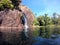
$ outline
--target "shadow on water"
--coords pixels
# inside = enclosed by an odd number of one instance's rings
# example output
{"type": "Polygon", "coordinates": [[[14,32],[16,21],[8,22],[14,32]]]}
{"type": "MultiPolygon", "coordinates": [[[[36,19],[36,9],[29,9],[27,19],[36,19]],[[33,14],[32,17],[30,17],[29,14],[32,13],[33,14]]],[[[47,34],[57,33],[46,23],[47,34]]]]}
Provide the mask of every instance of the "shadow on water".
{"type": "Polygon", "coordinates": [[[11,44],[10,43],[3,40],[3,34],[4,33],[0,32],[0,45],[13,45],[11,44]]]}
{"type": "Polygon", "coordinates": [[[4,37],[3,37],[3,33],[2,32],[0,32],[0,45],[31,45],[30,41],[31,42],[31,40],[30,37],[28,38],[25,36],[25,32],[24,31],[20,32],[20,34],[18,38],[17,39],[15,33],[10,41],[4,41],[4,39],[3,39],[4,37]],[[11,42],[10,42],[11,41],[11,42]]]}
{"type": "MultiPolygon", "coordinates": [[[[31,42],[30,44],[31,40],[30,37],[26,37],[25,34],[24,30],[21,34],[21,43],[22,41],[21,45],[31,45],[31,42]]],[[[27,34],[28,34],[28,33],[27,32],[27,34]]]]}

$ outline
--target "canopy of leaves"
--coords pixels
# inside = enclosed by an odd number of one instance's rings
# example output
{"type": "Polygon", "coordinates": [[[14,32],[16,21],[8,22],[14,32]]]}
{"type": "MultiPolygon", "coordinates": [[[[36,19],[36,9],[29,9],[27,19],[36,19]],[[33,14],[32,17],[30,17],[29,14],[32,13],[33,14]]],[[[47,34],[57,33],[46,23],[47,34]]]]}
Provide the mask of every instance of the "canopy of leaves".
{"type": "Polygon", "coordinates": [[[12,9],[14,6],[10,0],[1,0],[0,3],[0,10],[3,10],[7,8],[8,9],[12,9]]]}
{"type": "Polygon", "coordinates": [[[39,23],[40,26],[44,26],[45,24],[44,20],[44,16],[39,16],[37,19],[39,23]]]}
{"type": "Polygon", "coordinates": [[[52,24],[52,22],[51,18],[47,16],[47,14],[44,15],[46,16],[39,16],[37,19],[39,23],[40,26],[48,25],[52,24]]]}
{"type": "Polygon", "coordinates": [[[14,6],[18,6],[22,1],[23,0],[11,0],[14,6]]]}
{"type": "Polygon", "coordinates": [[[34,18],[33,25],[39,25],[39,23],[36,16],[34,14],[34,18]]]}
{"type": "Polygon", "coordinates": [[[35,19],[33,23],[33,25],[39,25],[39,23],[37,19],[35,19]]]}

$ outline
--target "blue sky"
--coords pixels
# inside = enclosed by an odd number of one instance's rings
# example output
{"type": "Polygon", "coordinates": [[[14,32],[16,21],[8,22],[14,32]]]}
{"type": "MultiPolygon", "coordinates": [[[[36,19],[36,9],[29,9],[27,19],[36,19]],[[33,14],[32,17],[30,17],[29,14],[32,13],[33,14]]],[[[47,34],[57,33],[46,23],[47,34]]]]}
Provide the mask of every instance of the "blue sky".
{"type": "Polygon", "coordinates": [[[52,16],[53,13],[56,12],[59,14],[60,14],[60,0],[23,0],[23,2],[21,2],[32,10],[32,12],[37,14],[37,16],[42,15],[44,15],[46,13],[50,15],[48,16],[52,16]]]}

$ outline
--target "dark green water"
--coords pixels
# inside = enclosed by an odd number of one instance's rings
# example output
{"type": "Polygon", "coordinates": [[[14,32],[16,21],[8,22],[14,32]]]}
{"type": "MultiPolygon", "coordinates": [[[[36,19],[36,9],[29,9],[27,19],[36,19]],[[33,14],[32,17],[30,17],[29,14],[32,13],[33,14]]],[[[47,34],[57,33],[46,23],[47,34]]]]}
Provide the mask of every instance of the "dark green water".
{"type": "Polygon", "coordinates": [[[32,39],[36,41],[31,45],[60,45],[60,27],[56,27],[58,26],[54,27],[47,27],[35,28],[35,30],[33,32],[33,36],[34,38],[32,39]]]}

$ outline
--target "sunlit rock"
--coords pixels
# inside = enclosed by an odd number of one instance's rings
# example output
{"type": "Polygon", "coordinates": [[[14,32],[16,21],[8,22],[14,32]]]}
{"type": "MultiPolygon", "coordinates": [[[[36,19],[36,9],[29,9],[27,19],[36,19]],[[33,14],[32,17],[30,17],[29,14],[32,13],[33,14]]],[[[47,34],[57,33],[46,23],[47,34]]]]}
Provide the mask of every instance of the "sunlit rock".
{"type": "Polygon", "coordinates": [[[28,24],[27,22],[28,26],[25,25],[25,26],[27,29],[29,25],[29,27],[33,25],[34,16],[30,9],[27,7],[23,5],[21,5],[20,8],[22,11],[20,11],[16,9],[10,10],[11,9],[6,9],[2,11],[0,11],[0,33],[1,31],[2,35],[0,35],[0,37],[3,37],[1,39],[4,41],[6,41],[10,43],[16,43],[14,42],[19,43],[20,39],[21,39],[20,36],[21,35],[20,32],[22,32],[24,28],[24,25],[22,23],[22,16],[24,15],[28,18],[27,19],[28,24]],[[25,14],[23,14],[23,13],[24,13],[25,14]],[[19,41],[18,42],[18,40],[19,40],[19,41]]]}

